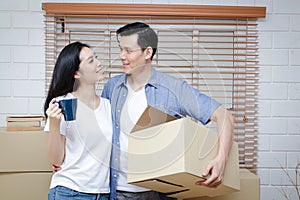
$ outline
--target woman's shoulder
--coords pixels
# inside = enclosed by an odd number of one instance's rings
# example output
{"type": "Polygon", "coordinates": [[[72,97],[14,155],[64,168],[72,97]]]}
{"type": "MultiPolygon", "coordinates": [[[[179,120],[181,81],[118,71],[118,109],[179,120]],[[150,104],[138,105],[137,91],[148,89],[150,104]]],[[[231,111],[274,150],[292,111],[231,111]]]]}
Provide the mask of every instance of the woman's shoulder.
{"type": "Polygon", "coordinates": [[[111,117],[111,105],[109,100],[103,97],[100,97],[99,95],[100,100],[100,104],[97,110],[97,114],[98,113],[102,115],[103,115],[105,112],[110,119],[111,117]]]}
{"type": "Polygon", "coordinates": [[[109,104],[110,106],[110,102],[109,99],[99,96],[101,102],[105,104],[109,104]]]}
{"type": "Polygon", "coordinates": [[[102,106],[103,106],[110,109],[111,105],[109,99],[99,96],[100,100],[100,104],[102,104],[102,106]]]}

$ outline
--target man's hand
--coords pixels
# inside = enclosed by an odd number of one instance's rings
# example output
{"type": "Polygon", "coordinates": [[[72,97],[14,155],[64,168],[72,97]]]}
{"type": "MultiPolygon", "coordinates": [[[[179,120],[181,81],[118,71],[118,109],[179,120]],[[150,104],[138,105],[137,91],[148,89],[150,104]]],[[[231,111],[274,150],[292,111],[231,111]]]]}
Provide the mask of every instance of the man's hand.
{"type": "Polygon", "coordinates": [[[197,185],[201,185],[206,186],[210,188],[216,188],[223,182],[224,176],[224,172],[226,163],[226,159],[224,159],[217,157],[209,163],[206,169],[202,175],[204,177],[209,177],[204,181],[200,181],[196,182],[197,185]]]}

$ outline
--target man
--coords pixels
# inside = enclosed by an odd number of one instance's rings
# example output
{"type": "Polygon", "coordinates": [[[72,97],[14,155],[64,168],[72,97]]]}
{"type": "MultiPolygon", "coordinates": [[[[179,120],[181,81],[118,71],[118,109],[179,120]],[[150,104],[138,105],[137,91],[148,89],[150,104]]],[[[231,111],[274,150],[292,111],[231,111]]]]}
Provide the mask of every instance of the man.
{"type": "Polygon", "coordinates": [[[185,116],[190,116],[205,124],[211,120],[217,123],[219,138],[218,154],[215,159],[210,162],[203,174],[209,178],[203,182],[197,182],[196,184],[214,188],[221,184],[223,180],[224,170],[233,139],[233,116],[217,102],[213,99],[201,93],[189,85],[184,81],[156,71],[152,65],[152,59],[156,52],[158,40],[156,33],[147,24],[136,22],[134,23],[125,25],[116,31],[120,49],[120,58],[123,66],[124,74],[111,78],[105,86],[103,91],[102,96],[109,99],[111,103],[114,130],[113,137],[113,147],[111,161],[111,177],[110,181],[111,189],[111,199],[167,199],[162,194],[143,188],[132,185],[127,183],[127,165],[128,137],[133,127],[147,106],[150,105],[159,109],[165,108],[165,112],[173,111],[185,116]]]}

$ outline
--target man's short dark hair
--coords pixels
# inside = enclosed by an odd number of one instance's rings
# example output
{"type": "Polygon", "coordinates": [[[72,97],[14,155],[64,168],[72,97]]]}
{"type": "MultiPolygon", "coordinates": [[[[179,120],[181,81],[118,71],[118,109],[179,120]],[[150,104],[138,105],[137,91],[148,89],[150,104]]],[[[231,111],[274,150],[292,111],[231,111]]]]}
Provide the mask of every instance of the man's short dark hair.
{"type": "Polygon", "coordinates": [[[148,47],[150,46],[153,50],[152,56],[151,57],[151,61],[154,56],[156,52],[157,49],[158,39],[157,35],[153,29],[148,25],[144,23],[140,22],[135,22],[126,25],[118,29],[116,32],[118,40],[119,42],[119,36],[129,36],[135,34],[139,35],[138,36],[138,40],[137,42],[143,51],[148,47]]]}

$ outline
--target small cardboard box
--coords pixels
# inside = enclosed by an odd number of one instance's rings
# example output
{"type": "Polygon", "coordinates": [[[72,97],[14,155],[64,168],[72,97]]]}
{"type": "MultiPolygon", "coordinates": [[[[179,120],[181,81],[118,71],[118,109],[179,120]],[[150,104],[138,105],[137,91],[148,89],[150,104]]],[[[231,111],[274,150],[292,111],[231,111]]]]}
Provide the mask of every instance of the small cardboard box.
{"type": "Polygon", "coordinates": [[[165,113],[150,106],[148,106],[129,137],[128,160],[128,183],[165,193],[169,196],[177,198],[190,198],[202,196],[217,196],[239,191],[240,187],[238,151],[237,142],[233,144],[225,170],[224,179],[223,183],[216,189],[195,185],[195,182],[206,179],[202,175],[208,164],[217,154],[218,144],[218,137],[217,133],[211,131],[201,124],[185,117],[179,119],[173,118],[165,113]]]}
{"type": "Polygon", "coordinates": [[[48,145],[47,141],[48,139],[48,134],[43,131],[10,131],[6,131],[6,128],[0,128],[0,158],[1,162],[0,167],[0,172],[31,172],[35,171],[42,172],[51,172],[52,170],[51,165],[48,159],[47,149],[48,145]]]}
{"type": "Polygon", "coordinates": [[[189,199],[185,199],[188,200],[259,200],[260,198],[260,178],[256,175],[250,172],[249,170],[245,169],[240,169],[240,191],[238,192],[216,197],[201,197],[189,199]]]}
{"type": "Polygon", "coordinates": [[[1,171],[0,176],[0,200],[18,200],[22,199],[27,200],[48,200],[47,195],[49,191],[50,181],[53,173],[49,172],[32,173],[24,172],[14,173],[8,172],[2,173],[1,171]]]}
{"type": "Polygon", "coordinates": [[[42,125],[45,120],[45,117],[40,115],[17,115],[13,116],[7,116],[7,131],[30,131],[43,130],[43,129],[42,125]]]}

